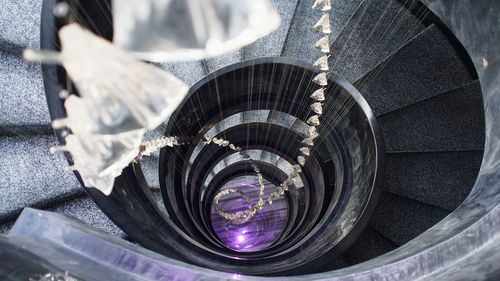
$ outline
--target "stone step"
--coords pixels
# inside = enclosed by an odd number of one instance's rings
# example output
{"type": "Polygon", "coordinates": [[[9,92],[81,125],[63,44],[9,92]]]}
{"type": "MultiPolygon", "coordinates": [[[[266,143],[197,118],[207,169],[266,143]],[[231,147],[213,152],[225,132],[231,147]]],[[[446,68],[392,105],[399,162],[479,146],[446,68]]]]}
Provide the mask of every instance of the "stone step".
{"type": "Polygon", "coordinates": [[[57,145],[57,139],[53,136],[41,136],[22,136],[0,137],[0,154],[2,157],[0,168],[0,173],[2,176],[0,179],[0,222],[6,221],[13,218],[18,215],[23,208],[29,206],[40,208],[58,202],[66,200],[84,192],[83,189],[72,172],[65,171],[64,168],[68,166],[66,160],[62,154],[51,154],[48,147],[57,145]]]}
{"type": "Polygon", "coordinates": [[[219,56],[212,58],[206,59],[205,62],[208,74],[209,73],[211,73],[229,65],[231,65],[239,62],[243,60],[243,49],[239,49],[229,53],[219,56]]]}
{"type": "Polygon", "coordinates": [[[297,3],[297,0],[272,0],[273,7],[277,10],[281,18],[281,22],[279,27],[269,35],[243,48],[243,60],[246,60],[258,58],[276,56],[280,56],[286,39],[297,3]]]}
{"type": "Polygon", "coordinates": [[[443,219],[449,212],[440,208],[434,207],[421,202],[388,192],[382,192],[380,198],[379,202],[368,225],[392,241],[399,247],[419,235],[443,219]]]}
{"type": "MultiPolygon", "coordinates": [[[[282,53],[282,56],[286,57],[297,58],[306,62],[313,63],[322,54],[312,46],[324,35],[312,29],[322,15],[321,11],[311,9],[313,1],[299,0],[297,6],[282,53]]],[[[334,42],[339,35],[346,24],[358,8],[362,0],[352,0],[348,1],[340,0],[331,0],[332,8],[329,13],[331,28],[332,31],[329,36],[330,43],[334,42]]]]}
{"type": "Polygon", "coordinates": [[[415,0],[395,1],[391,0],[365,0],[359,7],[331,46],[331,55],[329,62],[334,72],[352,82],[358,80],[362,75],[370,70],[391,55],[402,46],[425,28],[424,24],[403,6],[401,2],[410,3],[418,2],[415,0]]]}
{"type": "Polygon", "coordinates": [[[445,92],[471,82],[473,78],[455,50],[437,27],[430,26],[407,44],[398,50],[389,58],[377,66],[355,83],[356,87],[365,98],[376,115],[379,115],[445,92]]]}
{"type": "Polygon", "coordinates": [[[354,264],[360,263],[371,259],[386,253],[396,248],[397,248],[396,244],[387,238],[382,235],[372,228],[368,226],[359,237],[346,251],[343,255],[348,258],[351,263],[354,264]]]}
{"type": "Polygon", "coordinates": [[[424,151],[482,150],[484,146],[484,119],[482,99],[480,87],[478,81],[450,91],[383,115],[377,118],[384,137],[386,151],[393,152],[424,151]]]}
{"type": "Polygon", "coordinates": [[[393,193],[397,194],[444,209],[451,211],[457,208],[459,204],[465,200],[473,186],[479,170],[483,155],[483,151],[453,151],[455,152],[403,153],[387,153],[385,157],[385,166],[384,189],[393,193]]]}
{"type": "MultiPolygon", "coordinates": [[[[9,128],[18,127],[31,127],[35,130],[40,129],[46,129],[50,123],[50,118],[45,97],[40,65],[28,63],[18,57],[6,52],[0,52],[0,88],[2,93],[0,96],[0,132],[7,134],[9,133],[9,128]]],[[[21,132],[10,132],[12,134],[21,132]]]]}
{"type": "Polygon", "coordinates": [[[0,11],[0,50],[19,55],[21,54],[23,49],[27,47],[35,48],[39,48],[40,43],[40,27],[42,0],[0,0],[0,6],[3,7],[0,11]]]}

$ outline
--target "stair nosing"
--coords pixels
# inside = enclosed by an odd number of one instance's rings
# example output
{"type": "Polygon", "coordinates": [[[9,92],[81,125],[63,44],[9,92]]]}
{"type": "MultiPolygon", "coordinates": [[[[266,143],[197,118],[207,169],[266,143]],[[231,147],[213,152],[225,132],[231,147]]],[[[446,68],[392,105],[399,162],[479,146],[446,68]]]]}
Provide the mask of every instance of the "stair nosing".
{"type": "Polygon", "coordinates": [[[406,47],[420,36],[429,30],[433,28],[438,28],[433,24],[428,26],[420,32],[412,37],[413,38],[409,38],[407,42],[403,44],[397,49],[377,64],[363,74],[355,81],[352,83],[355,85],[364,79],[369,74],[375,69],[381,66],[389,61],[390,59],[404,48],[406,47]]]}
{"type": "Polygon", "coordinates": [[[22,58],[22,51],[27,47],[22,45],[6,40],[2,40],[0,37],[0,51],[3,52],[7,53],[13,56],[20,58],[22,58]]]}
{"type": "Polygon", "coordinates": [[[382,233],[377,229],[368,223],[367,228],[371,229],[373,231],[382,237],[388,242],[392,245],[395,247],[392,250],[396,249],[401,246],[391,239],[382,233]]]}
{"type": "Polygon", "coordinates": [[[344,25],[340,30],[337,36],[332,42],[330,45],[330,47],[334,44],[335,44],[338,39],[338,37],[342,34],[344,30],[351,22],[353,18],[357,13],[361,7],[365,2],[368,2],[368,0],[364,0],[360,2],[360,3],[354,12],[349,18],[344,25]]]}
{"type": "Polygon", "coordinates": [[[445,95],[453,91],[455,91],[459,89],[476,83],[480,86],[479,81],[480,80],[472,80],[453,88],[438,93],[432,96],[426,97],[422,99],[417,100],[411,103],[403,105],[403,106],[393,109],[380,113],[377,114],[376,117],[380,117],[384,115],[393,113],[402,110],[406,109],[412,106],[432,99],[435,98],[445,95]]]}
{"type": "Polygon", "coordinates": [[[54,135],[54,130],[50,124],[22,124],[16,123],[18,124],[0,124],[0,137],[5,137],[26,136],[49,136],[54,135]]]}
{"type": "MultiPolygon", "coordinates": [[[[291,27],[296,17],[297,10],[298,4],[300,0],[295,1],[295,5],[292,17],[291,18],[290,23],[286,32],[287,32],[285,38],[281,47],[280,55],[278,56],[283,57],[284,51],[286,46],[289,39],[291,27]]],[[[243,60],[245,59],[244,55],[244,51],[242,55],[243,60]]],[[[243,51],[243,48],[242,49],[243,51]]]]}
{"type": "Polygon", "coordinates": [[[429,207],[431,207],[445,211],[450,213],[454,211],[454,209],[442,208],[444,207],[439,206],[426,202],[421,201],[417,199],[409,197],[403,194],[398,193],[393,191],[387,190],[384,185],[382,188],[383,192],[386,192],[391,194],[395,196],[399,196],[404,198],[410,200],[423,204],[429,207]]]}
{"type": "Polygon", "coordinates": [[[390,154],[394,154],[413,153],[434,153],[453,152],[459,153],[462,152],[484,152],[484,149],[472,149],[469,148],[465,149],[455,149],[435,150],[409,150],[405,151],[401,150],[386,150],[385,153],[390,154]]]}
{"type": "Polygon", "coordinates": [[[4,214],[0,214],[0,224],[4,224],[14,220],[14,222],[24,208],[28,207],[32,208],[43,209],[48,209],[54,206],[62,204],[76,199],[85,196],[86,192],[85,193],[84,187],[80,187],[80,188],[58,194],[52,198],[48,198],[41,200],[37,202],[33,202],[26,206],[21,206],[4,214]]]}

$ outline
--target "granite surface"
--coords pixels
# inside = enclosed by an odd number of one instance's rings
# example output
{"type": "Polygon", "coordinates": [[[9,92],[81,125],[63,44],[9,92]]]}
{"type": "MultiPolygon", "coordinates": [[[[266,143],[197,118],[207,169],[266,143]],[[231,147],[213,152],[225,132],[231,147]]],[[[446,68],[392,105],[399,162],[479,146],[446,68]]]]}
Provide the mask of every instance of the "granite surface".
{"type": "Polygon", "coordinates": [[[208,73],[211,73],[224,67],[230,65],[237,63],[241,61],[242,61],[243,56],[242,55],[243,50],[242,49],[238,49],[238,50],[233,51],[220,56],[215,57],[204,60],[207,67],[208,73]]]}
{"type": "Polygon", "coordinates": [[[397,245],[401,246],[437,223],[446,216],[449,212],[445,210],[388,192],[382,192],[379,203],[369,223],[371,227],[389,239],[397,245]]]}
{"type": "MultiPolygon", "coordinates": [[[[322,54],[312,46],[324,35],[312,29],[322,15],[322,11],[312,10],[311,7],[313,2],[306,0],[299,0],[296,9],[281,55],[287,57],[297,58],[306,62],[312,63],[322,54]]],[[[330,23],[332,32],[329,35],[330,43],[334,42],[348,21],[357,9],[363,0],[353,0],[349,1],[341,0],[332,0],[332,10],[329,12],[330,16],[330,23]]]]}
{"type": "Polygon", "coordinates": [[[483,151],[451,151],[453,152],[405,153],[388,153],[385,157],[385,165],[384,188],[385,190],[434,206],[451,211],[458,207],[463,202],[470,192],[478,174],[479,169],[483,155],[483,151]]]}
{"type": "Polygon", "coordinates": [[[24,47],[39,48],[40,36],[40,19],[42,0],[2,0],[0,3],[1,8],[0,11],[0,49],[9,52],[20,55],[24,47]]]}
{"type": "Polygon", "coordinates": [[[382,114],[450,90],[466,84],[472,81],[472,77],[454,49],[447,41],[443,34],[434,26],[430,26],[410,42],[401,48],[388,59],[365,75],[355,85],[368,102],[376,115],[382,114]]]}
{"type": "Polygon", "coordinates": [[[243,48],[243,60],[247,60],[257,58],[275,56],[280,56],[293,16],[297,2],[297,0],[272,0],[273,7],[277,10],[281,18],[280,26],[270,34],[243,48]]]}
{"type": "Polygon", "coordinates": [[[28,63],[18,57],[6,52],[0,52],[0,87],[1,91],[0,100],[0,127],[3,127],[2,131],[6,131],[6,128],[10,126],[39,126],[41,127],[50,125],[50,119],[46,103],[40,65],[28,63]]]}
{"type": "Polygon", "coordinates": [[[170,72],[178,78],[184,81],[191,86],[202,78],[208,73],[206,68],[205,61],[189,61],[187,62],[182,62],[160,63],[156,64],[161,68],[165,70],[170,72]]]}
{"type": "MultiPolygon", "coordinates": [[[[424,29],[424,25],[406,9],[401,5],[400,1],[386,0],[364,0],[359,7],[359,8],[349,20],[346,26],[338,36],[331,46],[331,56],[329,59],[330,67],[333,67],[333,71],[351,82],[353,82],[384,60],[419,33],[424,29]]],[[[416,2],[416,0],[404,1],[407,2],[416,2]]]]}
{"type": "Polygon", "coordinates": [[[12,219],[25,207],[30,206],[43,207],[72,198],[76,195],[84,192],[73,173],[64,170],[68,165],[62,154],[51,154],[48,147],[58,145],[54,136],[28,136],[0,137],[0,154],[2,157],[0,168],[0,207],[0,222],[12,219]]]}
{"type": "Polygon", "coordinates": [[[482,150],[484,146],[484,120],[482,108],[483,104],[478,83],[472,83],[437,96],[411,105],[378,117],[378,121],[383,133],[386,151],[394,152],[409,151],[444,151],[467,150],[482,150]]]}
{"type": "Polygon", "coordinates": [[[354,244],[349,247],[344,254],[353,264],[357,264],[376,257],[386,253],[396,248],[396,244],[376,231],[376,230],[368,226],[359,237],[354,244]]]}
{"type": "Polygon", "coordinates": [[[75,218],[84,223],[92,226],[100,230],[114,235],[122,238],[126,237],[125,233],[116,226],[98,207],[92,200],[92,199],[85,194],[84,195],[51,207],[46,209],[46,210],[66,215],[75,218]]]}
{"type": "Polygon", "coordinates": [[[158,152],[151,155],[153,156],[147,157],[143,157],[140,161],[141,168],[147,183],[150,187],[155,188],[159,188],[160,184],[159,183],[159,154],[158,152]]]}

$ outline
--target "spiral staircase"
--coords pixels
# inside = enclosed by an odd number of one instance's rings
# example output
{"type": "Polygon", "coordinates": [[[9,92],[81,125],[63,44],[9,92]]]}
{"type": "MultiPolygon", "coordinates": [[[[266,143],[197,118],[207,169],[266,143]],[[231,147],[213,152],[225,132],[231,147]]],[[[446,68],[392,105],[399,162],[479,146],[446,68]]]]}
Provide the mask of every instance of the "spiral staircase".
{"type": "MultiPolygon", "coordinates": [[[[477,67],[498,67],[498,57],[477,57],[469,49],[484,50],[477,46],[459,42],[468,38],[464,28],[455,29],[459,20],[450,16],[448,10],[459,14],[465,2],[452,9],[437,1],[423,1],[430,9],[418,1],[378,0],[332,1],[331,63],[334,67],[334,73],[354,85],[373,111],[383,144],[384,172],[380,174],[380,194],[375,207],[366,218],[366,223],[340,252],[318,266],[282,272],[278,275],[317,274],[307,278],[322,278],[356,276],[371,279],[370,270],[392,264],[402,269],[398,274],[390,267],[378,272],[378,279],[413,279],[423,277],[456,280],[469,275],[456,273],[452,266],[479,267],[476,257],[488,266],[500,244],[494,230],[499,224],[497,171],[498,121],[494,113],[498,111],[498,98],[487,93],[498,93],[498,77],[477,67]],[[447,254],[445,249],[461,242],[480,248],[485,244],[492,253],[457,260],[452,263],[438,262],[443,267],[426,271],[437,254],[447,254]],[[400,258],[404,256],[409,264],[420,264],[420,268],[407,269],[400,258]],[[417,262],[408,258],[417,256],[428,261],[417,262]],[[423,248],[424,241],[432,246],[423,248]],[[429,256],[418,256],[425,251],[429,256]],[[436,254],[429,251],[442,249],[436,254]]],[[[24,62],[20,55],[25,47],[40,47],[42,19],[47,19],[54,1],[2,0],[4,8],[0,12],[0,90],[0,156],[0,233],[7,234],[24,207],[32,207],[72,216],[100,230],[136,243],[147,238],[112,208],[116,207],[94,191],[86,192],[72,173],[63,171],[67,164],[63,155],[50,154],[48,148],[58,142],[51,127],[41,66],[24,62]],[[120,230],[108,216],[125,230],[120,230]]],[[[270,35],[244,48],[222,56],[201,61],[157,64],[192,85],[199,86],[224,72],[223,68],[242,62],[267,57],[292,58],[311,63],[318,59],[313,47],[319,36],[310,30],[321,14],[310,9],[311,1],[297,0],[274,0],[273,4],[281,16],[281,26],[270,35]]],[[[164,213],[173,212],[163,203],[168,197],[157,168],[164,156],[157,154],[141,161],[140,166],[151,193],[164,213]]],[[[498,265],[481,269],[486,273],[472,279],[493,279],[500,274],[498,265]]],[[[149,134],[149,138],[162,136],[170,126],[166,124],[149,134]]],[[[258,117],[268,121],[273,113],[260,111],[258,117]]],[[[175,258],[180,255],[174,251],[166,250],[162,254],[175,258]]],[[[499,31],[492,28],[492,40],[498,39],[499,31]]],[[[156,244],[146,243],[146,247],[158,251],[156,244]]],[[[485,22],[495,16],[486,13],[485,22]]],[[[181,257],[186,262],[204,264],[181,257]]],[[[262,152],[260,160],[269,156],[262,152]]],[[[273,61],[286,64],[287,60],[273,61]]],[[[245,278],[239,275],[227,278],[245,278]]],[[[226,163],[220,170],[231,166],[226,163]]]]}

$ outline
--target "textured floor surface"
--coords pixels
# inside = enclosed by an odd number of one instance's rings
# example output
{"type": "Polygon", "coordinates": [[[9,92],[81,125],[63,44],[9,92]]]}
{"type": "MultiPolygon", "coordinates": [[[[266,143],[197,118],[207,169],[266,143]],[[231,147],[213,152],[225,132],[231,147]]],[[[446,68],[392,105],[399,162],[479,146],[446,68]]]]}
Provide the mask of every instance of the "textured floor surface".
{"type": "MultiPolygon", "coordinates": [[[[335,72],[355,84],[376,114],[384,138],[386,154],[385,175],[381,199],[367,228],[343,256],[331,264],[329,268],[336,268],[364,261],[394,249],[415,237],[439,221],[464,200],[473,184],[482,158],[484,127],[480,86],[438,26],[424,24],[400,3],[410,1],[382,0],[332,0],[330,44],[332,52],[329,62],[335,72]]],[[[0,0],[0,54],[0,233],[6,233],[23,207],[31,206],[73,216],[97,228],[121,237],[126,237],[97,207],[86,194],[72,173],[63,171],[67,164],[62,155],[51,155],[47,149],[57,143],[50,126],[50,120],[45,99],[40,65],[25,62],[19,57],[24,47],[39,47],[41,0],[0,0]]],[[[317,54],[311,46],[322,36],[311,29],[321,13],[310,9],[313,1],[299,0],[272,0],[282,19],[280,27],[270,35],[244,48],[225,55],[200,61],[157,64],[162,68],[171,72],[191,85],[210,73],[223,67],[243,60],[271,56],[283,56],[296,58],[313,63],[317,54]]],[[[157,170],[158,155],[140,162],[156,199],[161,202],[157,170]]],[[[145,136],[149,139],[163,135],[163,126],[145,136]]]]}

